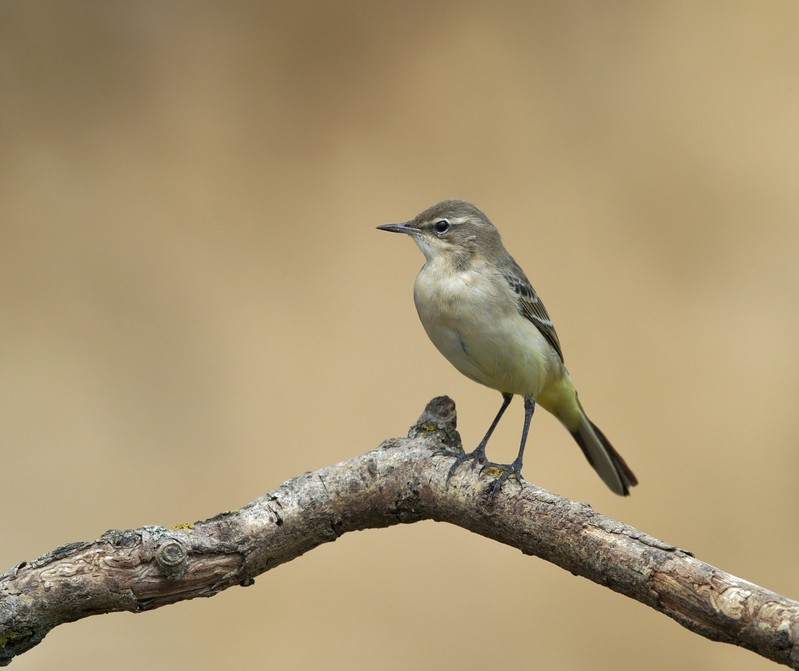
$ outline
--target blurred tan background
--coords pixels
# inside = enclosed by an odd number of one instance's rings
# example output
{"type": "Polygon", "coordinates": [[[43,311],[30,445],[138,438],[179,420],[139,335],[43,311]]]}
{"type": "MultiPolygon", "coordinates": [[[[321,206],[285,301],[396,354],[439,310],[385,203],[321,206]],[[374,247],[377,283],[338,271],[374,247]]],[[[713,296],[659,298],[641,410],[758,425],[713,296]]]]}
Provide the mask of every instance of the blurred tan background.
{"type": "MultiPolygon", "coordinates": [[[[460,429],[468,448],[480,440],[501,398],[461,376],[433,349],[416,318],[410,287],[423,258],[410,240],[374,231],[377,224],[406,219],[443,197],[467,197],[487,212],[547,303],[586,407],[634,469],[642,483],[626,501],[607,491],[564,430],[543,411],[535,416],[525,477],[689,550],[710,563],[789,596],[799,597],[796,568],[799,454],[796,445],[799,208],[799,6],[795,3],[629,3],[294,2],[290,3],[24,2],[0,4],[0,434],[2,454],[0,571],[69,541],[94,538],[107,529],[197,520],[241,505],[292,476],[370,450],[384,438],[404,434],[432,396],[447,392],[458,404],[460,429]]],[[[13,669],[151,668],[440,669],[774,669],[748,651],[703,640],[645,607],[531,557],[447,525],[424,523],[344,537],[258,579],[255,586],[137,616],[114,614],[60,627],[13,669]]],[[[522,415],[517,399],[489,449],[493,459],[515,455],[522,415]]]]}

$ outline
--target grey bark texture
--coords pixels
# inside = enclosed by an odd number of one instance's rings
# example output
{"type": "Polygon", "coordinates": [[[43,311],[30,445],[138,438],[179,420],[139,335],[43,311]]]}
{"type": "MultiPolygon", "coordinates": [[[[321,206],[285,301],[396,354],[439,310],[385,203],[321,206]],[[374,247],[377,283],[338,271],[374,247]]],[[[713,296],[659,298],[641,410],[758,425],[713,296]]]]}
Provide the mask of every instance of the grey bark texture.
{"type": "Polygon", "coordinates": [[[453,401],[446,396],[433,399],[406,438],[391,439],[366,454],[294,478],[239,509],[179,528],[148,526],[132,530],[109,530],[94,541],[68,544],[34,560],[20,563],[0,576],[0,666],[38,644],[54,626],[93,615],[118,611],[141,612],[186,599],[211,596],[231,586],[253,584],[255,577],[349,531],[427,520],[446,521],[546,560],[650,606],[704,637],[745,647],[769,659],[799,670],[799,603],[738,578],[697,559],[687,552],[600,514],[586,504],[564,499],[528,483],[507,482],[496,495],[490,495],[491,472],[462,466],[447,483],[447,475],[455,452],[462,450],[453,401]]]}

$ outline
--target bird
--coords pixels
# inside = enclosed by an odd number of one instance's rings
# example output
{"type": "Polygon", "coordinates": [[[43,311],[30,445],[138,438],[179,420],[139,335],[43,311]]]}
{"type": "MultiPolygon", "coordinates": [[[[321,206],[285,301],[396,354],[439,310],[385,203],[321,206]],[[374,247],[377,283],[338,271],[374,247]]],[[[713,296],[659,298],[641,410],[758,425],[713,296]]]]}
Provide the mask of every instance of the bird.
{"type": "Polygon", "coordinates": [[[490,488],[495,494],[511,476],[520,484],[524,452],[534,408],[539,405],[555,416],[570,433],[604,483],[617,495],[628,496],[630,487],[638,484],[637,478],[604,434],[587,416],[580,402],[571,376],[565,366],[560,341],[544,304],[521,268],[505,248],[499,233],[486,215],[473,204],[464,200],[452,199],[438,202],[408,221],[381,225],[377,229],[409,235],[424,255],[425,262],[415,279],[413,294],[418,316],[429,338],[442,355],[461,373],[472,380],[502,393],[502,404],[482,440],[472,452],[459,454],[448,473],[447,483],[461,464],[470,460],[473,468],[479,465],[481,472],[491,466],[501,472],[490,488]],[[524,399],[524,418],[518,455],[511,464],[497,464],[487,460],[485,447],[515,395],[524,399]]]}

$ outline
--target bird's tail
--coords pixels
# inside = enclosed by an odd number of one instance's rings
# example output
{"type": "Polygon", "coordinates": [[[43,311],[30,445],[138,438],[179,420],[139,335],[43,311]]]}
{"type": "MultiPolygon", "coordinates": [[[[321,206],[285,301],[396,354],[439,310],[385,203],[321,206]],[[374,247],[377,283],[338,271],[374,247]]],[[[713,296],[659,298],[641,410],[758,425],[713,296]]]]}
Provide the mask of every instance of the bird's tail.
{"type": "Polygon", "coordinates": [[[624,496],[629,495],[629,488],[638,484],[637,478],[600,429],[588,419],[582,411],[579,427],[571,433],[589,462],[605,483],[614,493],[624,496]]]}

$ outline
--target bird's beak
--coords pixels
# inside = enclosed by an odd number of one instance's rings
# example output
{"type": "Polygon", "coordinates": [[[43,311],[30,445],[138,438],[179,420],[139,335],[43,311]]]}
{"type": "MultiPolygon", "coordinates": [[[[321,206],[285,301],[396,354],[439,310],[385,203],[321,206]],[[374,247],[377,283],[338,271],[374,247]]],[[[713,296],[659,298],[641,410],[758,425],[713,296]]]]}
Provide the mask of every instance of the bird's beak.
{"type": "Polygon", "coordinates": [[[376,227],[378,230],[382,230],[387,231],[400,233],[411,234],[418,233],[419,229],[411,225],[410,222],[405,222],[401,223],[387,224],[376,227]]]}

